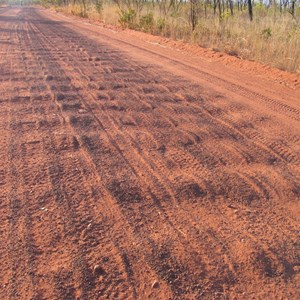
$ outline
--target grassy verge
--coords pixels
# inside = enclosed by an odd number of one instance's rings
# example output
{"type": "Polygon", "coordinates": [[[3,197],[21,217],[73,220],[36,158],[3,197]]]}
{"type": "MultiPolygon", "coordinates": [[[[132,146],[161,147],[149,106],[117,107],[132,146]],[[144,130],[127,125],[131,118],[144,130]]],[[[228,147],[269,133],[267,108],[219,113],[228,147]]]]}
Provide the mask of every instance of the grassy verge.
{"type": "Polygon", "coordinates": [[[147,2],[140,10],[119,6],[112,2],[96,2],[83,7],[82,4],[70,5],[56,7],[57,10],[67,13],[96,20],[104,21],[105,23],[159,35],[177,40],[182,40],[190,43],[194,43],[206,48],[210,48],[216,51],[221,51],[245,59],[257,61],[279,69],[300,74],[300,13],[298,8],[293,18],[288,11],[281,12],[277,9],[268,8],[261,5],[256,5],[254,9],[254,17],[253,22],[250,22],[247,10],[236,11],[232,16],[229,11],[224,11],[221,16],[213,14],[211,9],[205,12],[202,10],[198,11],[198,17],[197,22],[193,30],[191,24],[190,7],[188,3],[183,4],[177,9],[166,12],[156,5],[147,2]]]}

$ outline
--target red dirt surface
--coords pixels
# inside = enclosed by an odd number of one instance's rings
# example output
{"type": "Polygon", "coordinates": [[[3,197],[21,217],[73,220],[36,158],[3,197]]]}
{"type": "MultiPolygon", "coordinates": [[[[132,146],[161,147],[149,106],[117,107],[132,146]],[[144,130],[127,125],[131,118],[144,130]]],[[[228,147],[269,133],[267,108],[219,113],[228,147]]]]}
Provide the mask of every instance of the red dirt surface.
{"type": "Polygon", "coordinates": [[[116,32],[35,8],[1,8],[0,13],[0,185],[1,189],[0,214],[0,299],[300,299],[300,208],[299,204],[300,192],[300,93],[297,85],[288,87],[278,83],[268,74],[251,75],[215,61],[208,61],[192,54],[183,56],[181,52],[142,41],[125,32],[116,32]]]}

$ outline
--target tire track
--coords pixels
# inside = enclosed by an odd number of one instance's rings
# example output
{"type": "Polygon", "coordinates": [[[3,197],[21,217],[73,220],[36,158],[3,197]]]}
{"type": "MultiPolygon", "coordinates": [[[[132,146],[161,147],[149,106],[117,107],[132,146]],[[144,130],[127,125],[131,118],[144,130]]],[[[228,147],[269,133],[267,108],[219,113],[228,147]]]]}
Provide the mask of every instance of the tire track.
{"type": "MultiPolygon", "coordinates": [[[[103,118],[102,117],[102,119],[103,119],[103,118]]],[[[231,267],[231,269],[232,269],[232,268],[231,267]]]]}
{"type": "MultiPolygon", "coordinates": [[[[91,145],[88,146],[93,149],[93,148],[97,149],[98,147],[93,146],[89,140],[85,141],[87,142],[91,145]]],[[[95,154],[95,157],[99,157],[103,156],[103,154],[99,155],[101,154],[97,154],[96,156],[95,154]]],[[[118,194],[115,194],[115,191],[114,193],[115,197],[119,198],[118,194]]],[[[114,188],[117,187],[119,189],[122,187],[120,186],[114,186],[114,188]]],[[[105,171],[108,173],[109,171],[110,170],[105,171]]],[[[120,162],[118,162],[118,164],[119,166],[120,162]]],[[[102,166],[103,168],[103,163],[102,166]]],[[[102,147],[103,149],[103,146],[102,147]]],[[[186,241],[185,242],[186,244],[186,241]]]]}
{"type": "MultiPolygon", "coordinates": [[[[85,79],[86,77],[88,81],[89,77],[90,76],[85,76],[85,79]]],[[[251,183],[250,181],[250,186],[253,185],[252,181],[251,183]]],[[[258,187],[257,183],[255,186],[258,187]]],[[[81,75],[84,75],[82,73],[81,71],[81,75]]],[[[186,163],[186,161],[183,162],[186,163]]],[[[261,189],[260,187],[259,191],[261,189]]],[[[267,198],[269,197],[267,196],[266,196],[267,198]]],[[[126,148],[125,146],[124,148],[126,148]]],[[[115,123],[116,123],[116,122],[115,121],[115,123]]],[[[107,127],[108,127],[108,126],[107,125],[107,127]]],[[[263,189],[262,188],[262,190],[263,190],[263,189]]],[[[258,197],[259,199],[259,196],[258,197]]]]}
{"type": "MultiPolygon", "coordinates": [[[[51,177],[54,178],[58,178],[65,177],[67,176],[61,176],[64,174],[58,175],[55,173],[60,173],[59,169],[61,169],[58,167],[52,172],[49,173],[53,173],[55,174],[51,177]]],[[[54,190],[59,190],[58,195],[62,195],[63,193],[63,191],[56,185],[59,183],[55,182],[54,181],[53,186],[55,186],[54,190]]],[[[75,217],[72,219],[78,220],[83,218],[75,217]]],[[[56,148],[54,144],[48,148],[56,148]]],[[[76,181],[72,179],[71,178],[70,183],[71,183],[76,181]]],[[[81,212],[83,210],[82,208],[77,212],[81,212]]],[[[85,290],[84,295],[86,298],[86,292],[85,290]]],[[[75,171],[71,172],[68,173],[72,173],[76,173],[75,171]]],[[[75,167],[75,170],[79,168],[78,165],[76,169],[75,167]]],[[[62,170],[63,170],[67,167],[63,167],[62,170]]],[[[63,120],[66,120],[64,119],[66,118],[62,117],[63,120]]],[[[64,212],[66,213],[69,208],[64,212]]],[[[77,179],[78,175],[77,173],[77,177],[76,175],[75,175],[77,179]]],[[[77,265],[78,265],[77,261],[76,264],[77,265]]],[[[83,263],[84,265],[86,264],[84,263],[83,263]]],[[[54,157],[53,160],[55,159],[54,157]]],[[[81,254],[80,257],[82,256],[81,254]]],[[[77,182],[76,184],[78,184],[77,182]]],[[[123,253],[122,255],[124,255],[123,253]]]]}

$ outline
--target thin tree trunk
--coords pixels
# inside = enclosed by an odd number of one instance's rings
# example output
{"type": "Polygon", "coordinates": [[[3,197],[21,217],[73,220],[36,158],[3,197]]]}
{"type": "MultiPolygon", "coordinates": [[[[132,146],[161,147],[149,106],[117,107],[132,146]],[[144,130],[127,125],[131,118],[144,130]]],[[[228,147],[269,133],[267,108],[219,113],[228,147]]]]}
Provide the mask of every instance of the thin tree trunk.
{"type": "Polygon", "coordinates": [[[248,6],[249,16],[251,23],[253,20],[253,13],[252,4],[252,0],[248,0],[248,6]]]}

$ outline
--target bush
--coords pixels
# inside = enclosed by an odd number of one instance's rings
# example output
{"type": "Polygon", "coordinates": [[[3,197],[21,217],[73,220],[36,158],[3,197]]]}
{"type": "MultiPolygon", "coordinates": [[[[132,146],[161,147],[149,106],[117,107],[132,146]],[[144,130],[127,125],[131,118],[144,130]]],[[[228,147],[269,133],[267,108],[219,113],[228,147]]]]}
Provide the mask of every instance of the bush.
{"type": "Polygon", "coordinates": [[[119,13],[119,21],[120,25],[124,28],[128,28],[132,29],[136,28],[136,22],[135,24],[136,15],[136,11],[132,9],[127,9],[129,10],[121,10],[119,13]]]}
{"type": "Polygon", "coordinates": [[[154,20],[153,13],[148,13],[145,15],[140,17],[139,25],[141,30],[148,32],[152,32],[154,27],[154,20]]]}
{"type": "Polygon", "coordinates": [[[103,0],[95,0],[95,5],[96,11],[100,14],[103,9],[103,0]]]}
{"type": "Polygon", "coordinates": [[[166,22],[164,18],[158,18],[156,22],[157,30],[158,28],[159,32],[162,32],[164,29],[166,25],[166,22]]]}
{"type": "Polygon", "coordinates": [[[262,30],[261,34],[264,39],[269,39],[272,35],[272,30],[270,28],[266,28],[262,30]]]}

